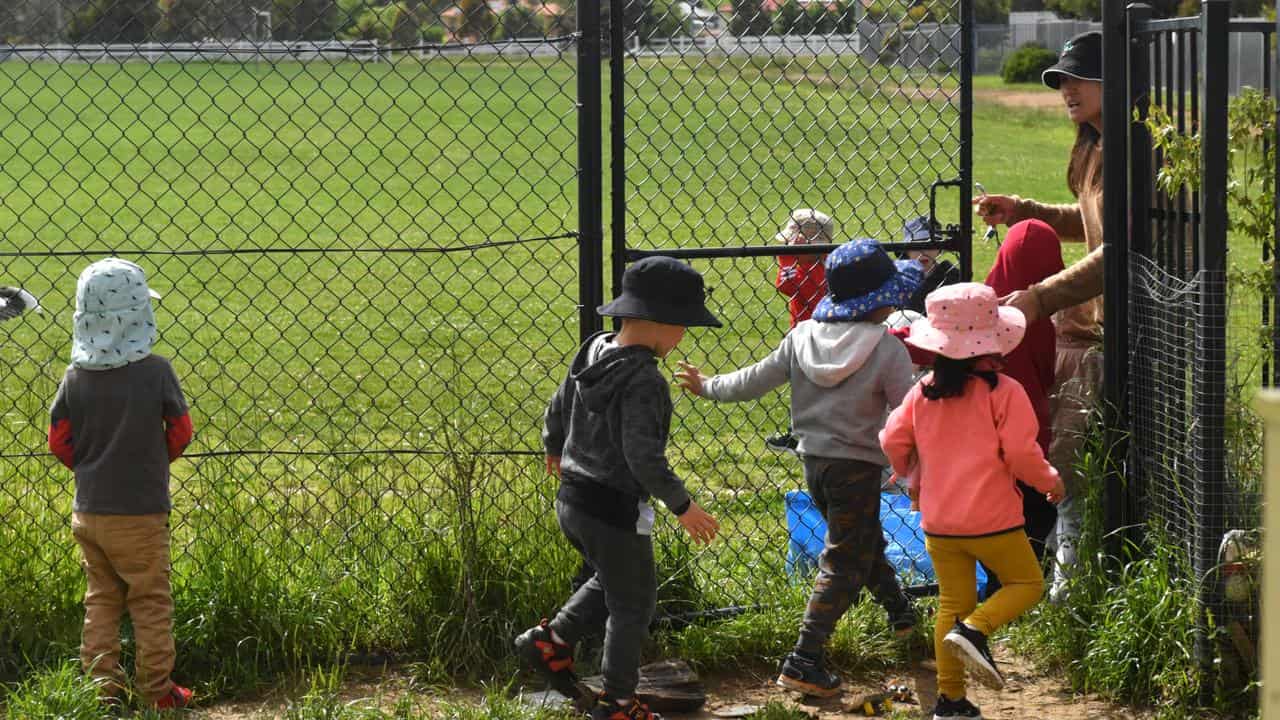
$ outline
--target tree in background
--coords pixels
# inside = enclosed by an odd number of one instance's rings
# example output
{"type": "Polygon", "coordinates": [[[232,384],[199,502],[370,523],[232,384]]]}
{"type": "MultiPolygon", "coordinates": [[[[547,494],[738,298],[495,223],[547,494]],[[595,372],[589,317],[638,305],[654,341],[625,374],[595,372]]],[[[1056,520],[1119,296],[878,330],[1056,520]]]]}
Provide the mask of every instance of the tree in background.
{"type": "Polygon", "coordinates": [[[335,38],[335,29],[338,19],[338,9],[333,0],[272,0],[273,37],[282,40],[322,40],[335,38]]]}
{"type": "Polygon", "coordinates": [[[541,19],[533,8],[520,4],[511,4],[499,16],[497,27],[494,33],[496,39],[505,40],[535,38],[540,38],[544,36],[544,29],[541,19]]]}
{"type": "Polygon", "coordinates": [[[760,36],[770,34],[774,20],[762,6],[760,0],[732,0],[733,13],[729,23],[729,32],[736,36],[760,36]]]}
{"type": "MultiPolygon", "coordinates": [[[[1063,17],[1074,18],[1096,21],[1101,19],[1101,0],[1045,0],[1045,9],[1055,12],[1063,17]]],[[[1157,17],[1170,17],[1176,15],[1180,0],[1146,0],[1152,7],[1153,15],[1157,17]]]]}
{"type": "Polygon", "coordinates": [[[804,34],[808,24],[808,17],[804,10],[796,0],[787,0],[784,4],[779,7],[774,18],[774,32],[779,35],[798,34],[804,34]]]}
{"type": "Polygon", "coordinates": [[[485,0],[460,0],[459,7],[462,12],[462,19],[458,33],[461,37],[468,37],[478,42],[483,41],[491,37],[498,22],[497,18],[485,0]]]}
{"type": "Polygon", "coordinates": [[[67,28],[67,39],[76,43],[141,43],[150,40],[151,31],[158,19],[158,10],[155,0],[90,0],[73,14],[67,28]]]}

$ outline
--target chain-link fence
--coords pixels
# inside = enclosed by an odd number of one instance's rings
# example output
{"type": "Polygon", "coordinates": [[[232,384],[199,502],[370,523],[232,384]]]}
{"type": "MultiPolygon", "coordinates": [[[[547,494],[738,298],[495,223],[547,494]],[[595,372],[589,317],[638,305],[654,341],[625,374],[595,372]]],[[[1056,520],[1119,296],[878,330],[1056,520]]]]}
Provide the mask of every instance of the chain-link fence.
{"type": "MultiPolygon", "coordinates": [[[[7,402],[0,522],[0,674],[76,642],[82,584],[69,530],[72,478],[44,451],[48,404],[67,362],[76,275],[90,262],[112,254],[137,261],[160,292],[158,353],[171,357],[192,407],[197,439],[173,470],[174,578],[182,662],[246,662],[323,637],[342,648],[416,652],[453,628],[500,654],[510,630],[554,608],[577,567],[556,531],[539,438],[542,411],[604,293],[606,260],[615,280],[632,252],[769,245],[792,207],[817,207],[838,218],[838,237],[900,238],[904,221],[931,213],[933,183],[943,227],[916,248],[942,250],[968,271],[969,96],[963,3],[938,5],[939,16],[911,28],[933,50],[869,55],[811,5],[787,22],[815,26],[744,53],[744,23],[765,12],[776,25],[789,10],[736,2],[723,27],[704,21],[682,47],[670,27],[693,29],[697,5],[628,0],[603,9],[603,38],[571,2],[249,0],[25,0],[0,6],[0,220],[6,282],[38,295],[46,314],[8,324],[0,391],[7,402]],[[612,94],[600,95],[599,60],[607,60],[612,94]],[[606,208],[612,208],[610,250],[602,233],[606,208]]],[[[676,613],[764,602],[790,591],[785,493],[801,485],[796,458],[766,450],[762,439],[789,426],[785,392],[756,404],[717,407],[679,398],[671,458],[701,500],[726,523],[722,543],[697,554],[674,532],[659,542],[663,608],[676,613]]],[[[773,287],[778,245],[698,263],[726,330],[693,334],[686,354],[709,369],[726,370],[765,355],[786,332],[788,300],[773,287]]]]}
{"type": "MultiPolygon", "coordinates": [[[[796,208],[813,208],[832,216],[837,227],[834,243],[859,236],[901,241],[905,222],[921,216],[937,216],[943,225],[930,241],[897,247],[939,250],[969,272],[969,194],[971,160],[965,138],[969,136],[969,36],[961,31],[966,4],[934,5],[943,23],[853,24],[855,44],[843,33],[789,32],[800,24],[841,26],[840,10],[813,3],[801,16],[770,18],[782,40],[707,34],[683,44],[660,37],[662,17],[614,30],[613,141],[611,241],[614,289],[627,263],[654,253],[690,259],[707,277],[713,310],[727,323],[725,329],[692,332],[680,352],[709,372],[727,372],[764,358],[776,347],[789,328],[788,294],[778,290],[780,257],[796,252],[774,239],[796,208]]],[[[722,405],[679,398],[672,456],[702,488],[709,488],[730,524],[723,547],[703,557],[724,569],[717,552],[746,558],[768,578],[784,579],[787,553],[786,495],[804,486],[797,457],[766,448],[766,438],[790,431],[788,391],[784,386],[758,402],[722,405]]],[[[718,586],[737,602],[763,602],[774,587],[754,571],[723,573],[718,586]]],[[[765,12],[761,3],[735,3],[729,28],[750,27],[765,12]]],[[[915,587],[929,581],[910,560],[902,561],[903,583],[915,587]]],[[[641,18],[654,7],[642,0],[627,0],[614,11],[641,18]]],[[[918,535],[890,550],[922,560],[922,537],[918,535]]],[[[887,499],[884,513],[895,512],[887,499]]]]}
{"type": "Polygon", "coordinates": [[[1129,520],[1155,532],[1154,541],[1181,549],[1177,571],[1195,579],[1205,608],[1222,643],[1217,649],[1202,637],[1197,649],[1206,667],[1214,657],[1224,658],[1218,669],[1231,687],[1245,687],[1255,660],[1245,639],[1256,636],[1257,595],[1250,588],[1246,557],[1256,548],[1261,464],[1261,429],[1250,409],[1253,391],[1274,380],[1275,243],[1274,156],[1276,104],[1270,94],[1274,24],[1227,20],[1226,4],[1213,2],[1200,17],[1154,21],[1140,9],[1130,11],[1128,105],[1153,121],[1154,133],[1134,122],[1116,145],[1129,144],[1129,187],[1107,195],[1107,202],[1127,202],[1133,222],[1128,244],[1128,318],[1107,325],[1127,334],[1129,446],[1126,479],[1129,489],[1129,520]],[[1233,77],[1230,50],[1255,35],[1268,97],[1227,99],[1233,77]]]}

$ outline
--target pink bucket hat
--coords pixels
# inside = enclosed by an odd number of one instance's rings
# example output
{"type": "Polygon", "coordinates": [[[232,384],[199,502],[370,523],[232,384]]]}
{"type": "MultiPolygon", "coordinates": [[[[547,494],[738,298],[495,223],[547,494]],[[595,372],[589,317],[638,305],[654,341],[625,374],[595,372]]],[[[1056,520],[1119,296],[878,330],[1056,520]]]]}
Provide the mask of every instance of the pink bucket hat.
{"type": "Polygon", "coordinates": [[[959,283],[943,287],[928,295],[926,299],[927,317],[913,323],[906,342],[916,347],[949,358],[959,360],[994,354],[1004,355],[1012,351],[1021,343],[1026,331],[1026,321],[1022,312],[1016,308],[999,306],[997,296],[992,288],[978,283],[959,283]]]}

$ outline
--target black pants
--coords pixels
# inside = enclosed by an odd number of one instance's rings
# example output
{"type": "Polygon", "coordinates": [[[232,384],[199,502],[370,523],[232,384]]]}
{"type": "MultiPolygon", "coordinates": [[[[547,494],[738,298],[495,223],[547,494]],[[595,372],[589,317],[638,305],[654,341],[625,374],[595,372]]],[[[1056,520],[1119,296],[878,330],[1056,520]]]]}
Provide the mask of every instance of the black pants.
{"type": "Polygon", "coordinates": [[[573,594],[549,625],[571,646],[583,637],[605,627],[602,669],[605,693],[613,699],[631,698],[638,683],[642,647],[656,610],[657,583],[653,549],[650,536],[611,526],[567,504],[557,501],[556,507],[559,523],[564,534],[594,572],[573,594]]]}
{"type": "Polygon", "coordinates": [[[796,650],[812,656],[819,656],[838,621],[857,600],[864,587],[869,589],[893,618],[911,612],[910,603],[899,587],[895,573],[885,556],[886,547],[879,516],[882,466],[876,464],[846,459],[806,457],[804,461],[805,476],[810,494],[827,523],[827,532],[818,562],[818,573],[805,613],[796,650]]]}

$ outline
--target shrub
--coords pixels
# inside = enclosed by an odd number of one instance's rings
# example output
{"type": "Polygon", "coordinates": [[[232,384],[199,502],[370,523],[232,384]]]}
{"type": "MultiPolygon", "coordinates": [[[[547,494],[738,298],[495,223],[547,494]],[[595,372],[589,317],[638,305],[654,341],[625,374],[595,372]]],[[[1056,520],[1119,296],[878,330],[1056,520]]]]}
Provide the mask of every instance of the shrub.
{"type": "Polygon", "coordinates": [[[1028,43],[1015,50],[1005,61],[1001,74],[1005,83],[1032,82],[1038,82],[1044,70],[1056,63],[1057,55],[1052,51],[1037,43],[1028,43]]]}
{"type": "Polygon", "coordinates": [[[440,44],[444,42],[447,34],[445,28],[437,24],[429,24],[423,26],[420,31],[420,37],[424,42],[432,44],[440,44]]]}
{"type": "Polygon", "coordinates": [[[542,23],[535,10],[527,6],[516,4],[506,8],[499,17],[498,24],[494,32],[494,38],[502,40],[507,40],[527,38],[540,38],[544,36],[542,23]]]}

